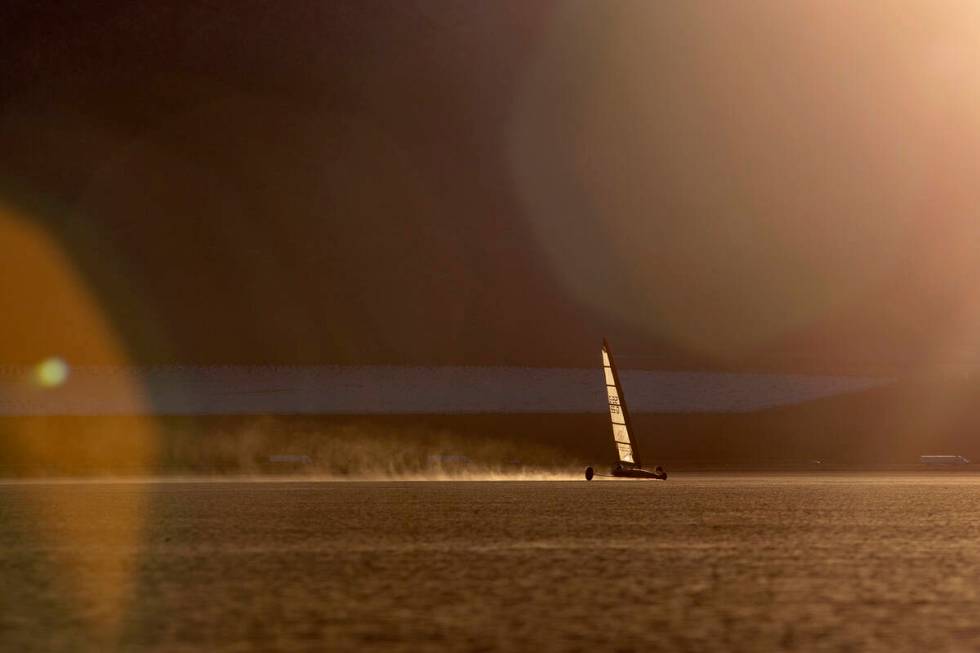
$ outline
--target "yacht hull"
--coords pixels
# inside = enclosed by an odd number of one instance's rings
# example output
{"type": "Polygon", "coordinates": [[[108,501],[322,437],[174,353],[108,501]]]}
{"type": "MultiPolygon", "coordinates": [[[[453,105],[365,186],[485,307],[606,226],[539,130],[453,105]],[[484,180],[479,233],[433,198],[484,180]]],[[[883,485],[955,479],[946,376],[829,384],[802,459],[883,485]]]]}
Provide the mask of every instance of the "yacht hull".
{"type": "Polygon", "coordinates": [[[654,470],[648,470],[640,468],[625,468],[619,469],[615,468],[611,470],[611,476],[625,478],[652,479],[657,480],[667,480],[667,473],[661,468],[654,470]]]}
{"type": "MultiPolygon", "coordinates": [[[[632,468],[616,467],[610,470],[609,477],[624,478],[655,480],[667,480],[667,472],[658,466],[655,470],[648,470],[640,468],[632,468]]],[[[585,476],[586,480],[591,480],[596,475],[592,467],[587,467],[585,471],[585,476]]],[[[601,474],[597,476],[605,476],[601,474]]]]}

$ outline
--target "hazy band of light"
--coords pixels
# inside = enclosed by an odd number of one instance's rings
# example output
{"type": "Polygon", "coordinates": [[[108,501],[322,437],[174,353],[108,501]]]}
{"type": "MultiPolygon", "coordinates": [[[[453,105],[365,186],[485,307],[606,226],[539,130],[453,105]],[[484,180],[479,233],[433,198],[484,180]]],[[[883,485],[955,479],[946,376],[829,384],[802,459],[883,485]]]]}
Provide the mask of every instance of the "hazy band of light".
{"type": "MultiPolygon", "coordinates": [[[[368,414],[481,413],[600,413],[606,410],[600,369],[358,366],[260,367],[237,366],[124,368],[103,366],[73,367],[71,377],[60,387],[44,390],[19,384],[24,372],[15,367],[0,368],[0,415],[211,414],[368,414]],[[134,381],[145,390],[148,401],[134,402],[130,391],[134,381]]],[[[742,412],[864,390],[889,382],[888,378],[625,370],[622,378],[635,412],[742,412]]]]}

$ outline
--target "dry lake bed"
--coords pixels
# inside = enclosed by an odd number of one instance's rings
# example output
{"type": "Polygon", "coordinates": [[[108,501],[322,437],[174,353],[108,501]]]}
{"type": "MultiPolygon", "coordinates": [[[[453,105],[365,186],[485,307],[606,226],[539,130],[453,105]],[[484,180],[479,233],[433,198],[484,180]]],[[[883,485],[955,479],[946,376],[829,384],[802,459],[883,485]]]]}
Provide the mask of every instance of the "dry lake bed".
{"type": "Polygon", "coordinates": [[[980,475],[952,473],[904,474],[675,475],[667,482],[618,481],[182,482],[0,482],[0,650],[186,650],[483,651],[980,650],[980,475]]]}

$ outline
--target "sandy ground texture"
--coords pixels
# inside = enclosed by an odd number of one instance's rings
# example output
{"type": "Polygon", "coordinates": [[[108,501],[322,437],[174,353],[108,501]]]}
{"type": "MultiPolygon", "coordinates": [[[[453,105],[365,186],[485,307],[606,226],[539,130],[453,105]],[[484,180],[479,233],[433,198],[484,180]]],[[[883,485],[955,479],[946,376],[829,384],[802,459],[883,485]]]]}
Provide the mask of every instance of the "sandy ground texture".
{"type": "Polygon", "coordinates": [[[980,638],[980,476],[953,473],[893,475],[676,475],[668,481],[462,482],[224,482],[0,483],[0,650],[105,650],[564,651],[979,650],[980,638]]]}

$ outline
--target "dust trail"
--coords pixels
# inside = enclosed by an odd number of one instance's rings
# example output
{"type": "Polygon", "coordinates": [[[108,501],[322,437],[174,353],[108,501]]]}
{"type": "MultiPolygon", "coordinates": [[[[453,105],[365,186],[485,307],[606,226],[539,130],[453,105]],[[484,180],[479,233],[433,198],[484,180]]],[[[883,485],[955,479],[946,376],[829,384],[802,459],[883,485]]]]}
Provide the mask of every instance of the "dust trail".
{"type": "Polygon", "coordinates": [[[205,484],[240,483],[244,482],[261,484],[298,483],[346,483],[390,481],[395,482],[417,482],[456,481],[466,482],[499,481],[507,482],[542,481],[561,481],[582,480],[584,477],[580,470],[536,470],[510,471],[475,468],[467,471],[439,473],[435,472],[411,474],[380,475],[372,474],[328,475],[318,474],[254,475],[250,474],[206,475],[193,474],[173,475],[138,476],[50,477],[0,479],[0,486],[138,485],[143,484],[205,484]]]}
{"type": "Polygon", "coordinates": [[[326,481],[379,481],[383,480],[400,481],[560,481],[583,480],[584,476],[580,471],[538,468],[531,468],[516,470],[495,469],[491,467],[485,468],[475,466],[457,470],[439,471],[435,470],[415,473],[378,475],[370,474],[339,477],[321,477],[326,481]]]}
{"type": "Polygon", "coordinates": [[[491,437],[470,431],[465,433],[418,423],[381,424],[353,419],[339,424],[262,416],[235,420],[155,419],[155,461],[138,468],[115,455],[121,448],[101,444],[139,440],[141,423],[129,418],[92,417],[81,421],[44,419],[34,424],[32,446],[66,455],[5,457],[0,446],[0,476],[68,483],[70,479],[97,478],[108,483],[149,479],[283,479],[288,477],[329,480],[564,480],[578,479],[587,463],[557,446],[548,446],[505,434],[491,437]],[[90,453],[88,458],[67,455],[73,450],[70,445],[90,453]]]}
{"type": "Polygon", "coordinates": [[[310,479],[337,480],[567,480],[580,477],[579,463],[562,450],[513,438],[489,438],[418,426],[383,426],[369,423],[323,424],[301,424],[272,417],[261,417],[225,429],[200,432],[193,429],[171,430],[164,438],[161,475],[282,477],[293,476],[310,479]]]}

